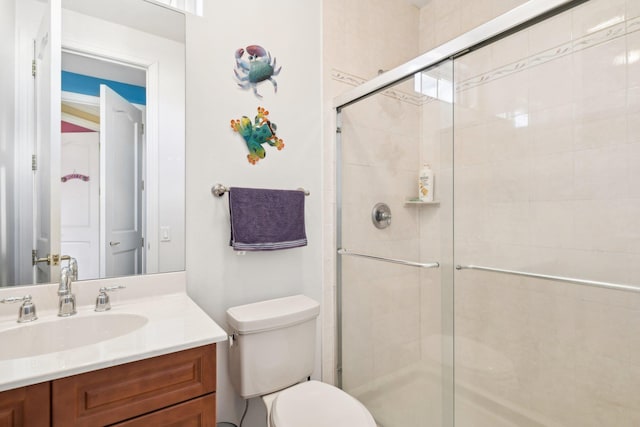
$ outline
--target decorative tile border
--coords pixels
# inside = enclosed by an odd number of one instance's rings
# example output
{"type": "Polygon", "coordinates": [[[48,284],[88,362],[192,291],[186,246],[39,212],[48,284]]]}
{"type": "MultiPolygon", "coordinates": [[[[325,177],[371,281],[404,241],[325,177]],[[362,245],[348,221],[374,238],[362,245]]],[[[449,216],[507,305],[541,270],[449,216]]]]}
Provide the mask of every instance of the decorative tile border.
{"type": "Polygon", "coordinates": [[[640,15],[639,17],[633,18],[627,21],[627,34],[640,30],[640,15]]]}
{"type": "MultiPolygon", "coordinates": [[[[527,57],[519,61],[502,66],[490,71],[455,84],[457,92],[464,91],[507,76],[557,59],[580,51],[615,39],[640,30],[640,17],[635,17],[602,30],[562,44],[558,46],[527,57]]],[[[407,103],[418,106],[436,100],[431,97],[414,93],[408,93],[393,88],[383,90],[382,94],[407,103]]],[[[352,86],[359,86],[368,80],[336,69],[332,69],[332,79],[352,86]]]]}
{"type": "Polygon", "coordinates": [[[364,84],[367,80],[357,76],[335,69],[331,69],[331,76],[333,80],[350,85],[355,87],[364,84]]]}
{"type": "MultiPolygon", "coordinates": [[[[393,88],[382,91],[383,95],[417,106],[419,106],[434,100],[433,98],[413,92],[414,93],[409,93],[393,88]]],[[[331,69],[331,78],[336,81],[350,85],[355,87],[365,83],[367,80],[349,73],[335,69],[331,69]]]]}
{"type": "Polygon", "coordinates": [[[522,59],[522,60],[503,66],[482,74],[463,81],[456,84],[456,92],[464,91],[509,75],[524,70],[531,68],[580,51],[618,38],[626,35],[632,32],[640,30],[640,17],[638,17],[612,26],[602,30],[562,44],[558,46],[538,53],[522,59]]]}

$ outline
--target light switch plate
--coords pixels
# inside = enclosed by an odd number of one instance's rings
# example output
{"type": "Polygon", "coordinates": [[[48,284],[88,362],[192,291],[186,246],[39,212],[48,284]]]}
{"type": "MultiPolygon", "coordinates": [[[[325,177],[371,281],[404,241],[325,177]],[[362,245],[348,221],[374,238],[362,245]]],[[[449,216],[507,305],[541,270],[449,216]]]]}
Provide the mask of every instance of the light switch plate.
{"type": "Polygon", "coordinates": [[[169,226],[161,226],[160,229],[160,241],[163,242],[167,242],[171,241],[171,237],[170,228],[169,226]]]}

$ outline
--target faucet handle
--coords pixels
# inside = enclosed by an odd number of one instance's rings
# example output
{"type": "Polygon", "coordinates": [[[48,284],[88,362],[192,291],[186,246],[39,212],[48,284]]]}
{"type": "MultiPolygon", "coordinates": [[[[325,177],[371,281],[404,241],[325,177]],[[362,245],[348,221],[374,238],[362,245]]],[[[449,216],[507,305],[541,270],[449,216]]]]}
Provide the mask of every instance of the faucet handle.
{"type": "Polygon", "coordinates": [[[31,301],[32,299],[31,295],[26,295],[22,297],[11,297],[5,298],[0,300],[0,303],[8,303],[23,302],[19,310],[19,316],[17,322],[20,323],[25,323],[37,320],[36,309],[35,304],[31,301]]]}
{"type": "Polygon", "coordinates": [[[108,292],[126,288],[126,286],[122,285],[115,285],[117,286],[103,287],[99,288],[99,294],[96,299],[95,312],[101,312],[110,310],[111,308],[109,295],[106,293],[108,292]]]}

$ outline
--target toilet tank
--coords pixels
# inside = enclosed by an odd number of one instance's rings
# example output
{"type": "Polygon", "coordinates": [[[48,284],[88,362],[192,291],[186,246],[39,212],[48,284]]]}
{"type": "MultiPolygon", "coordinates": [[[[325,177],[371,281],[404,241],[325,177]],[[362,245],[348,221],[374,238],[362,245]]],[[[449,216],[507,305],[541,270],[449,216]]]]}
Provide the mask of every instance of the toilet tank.
{"type": "Polygon", "coordinates": [[[297,383],[311,375],[314,367],[316,336],[316,319],[319,314],[319,303],[303,295],[297,295],[233,307],[227,310],[226,319],[232,335],[229,350],[229,374],[235,390],[244,398],[249,398],[275,392],[297,383]]]}

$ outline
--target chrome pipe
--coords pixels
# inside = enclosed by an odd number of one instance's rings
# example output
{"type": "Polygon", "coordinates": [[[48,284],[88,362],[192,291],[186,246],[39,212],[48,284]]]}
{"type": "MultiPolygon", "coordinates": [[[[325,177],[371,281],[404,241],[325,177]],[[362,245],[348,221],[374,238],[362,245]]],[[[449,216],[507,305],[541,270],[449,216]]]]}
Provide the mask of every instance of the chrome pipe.
{"type": "Polygon", "coordinates": [[[388,258],[370,255],[351,251],[340,247],[337,251],[339,255],[344,255],[349,256],[360,257],[379,261],[392,263],[409,266],[423,268],[437,268],[441,265],[437,262],[429,263],[422,263],[391,258],[388,258]]]}
{"type": "Polygon", "coordinates": [[[581,279],[561,276],[548,275],[535,273],[503,269],[473,265],[457,265],[456,270],[465,270],[463,269],[484,271],[539,279],[562,282],[594,287],[624,291],[640,292],[640,287],[606,282],[581,279]]]}

